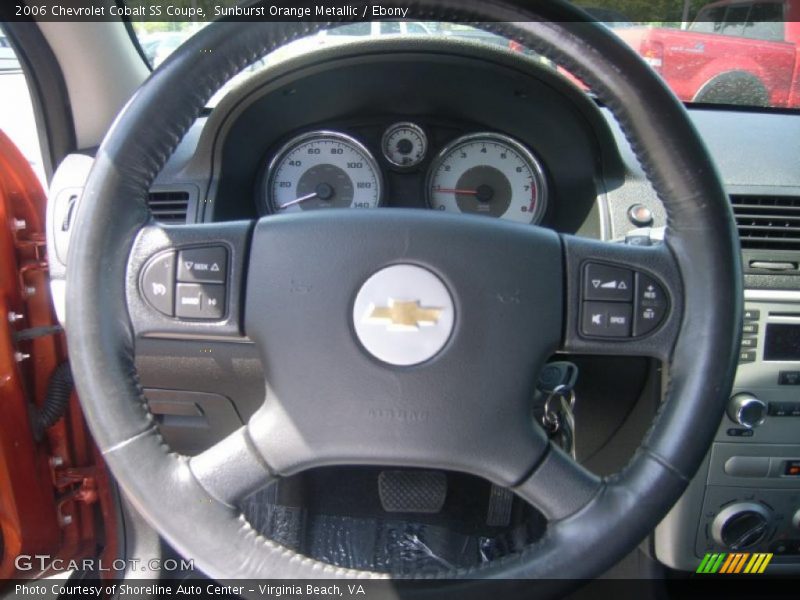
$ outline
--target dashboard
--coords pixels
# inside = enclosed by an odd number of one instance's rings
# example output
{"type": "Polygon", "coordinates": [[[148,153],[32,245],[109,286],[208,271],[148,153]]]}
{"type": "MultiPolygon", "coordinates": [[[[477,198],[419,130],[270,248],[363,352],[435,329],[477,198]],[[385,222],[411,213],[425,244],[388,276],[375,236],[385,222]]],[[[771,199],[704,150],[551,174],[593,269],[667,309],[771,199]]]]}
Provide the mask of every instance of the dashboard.
{"type": "MultiPolygon", "coordinates": [[[[532,58],[466,42],[418,39],[358,42],[281,62],[245,81],[195,123],[153,185],[149,201],[156,219],[171,224],[234,221],[311,210],[381,210],[387,208],[466,213],[478,218],[504,219],[608,241],[647,238],[666,225],[667,216],[611,113],[550,68],[532,58]]],[[[741,550],[776,553],[772,568],[798,569],[800,560],[800,481],[789,472],[800,463],[800,409],[793,391],[800,382],[800,236],[791,247],[787,225],[800,205],[800,116],[697,108],[689,113],[714,157],[733,202],[742,235],[759,218],[755,227],[783,227],[779,233],[753,237],[743,250],[748,316],[734,397],[706,461],[685,495],[656,531],[655,554],[665,565],[693,572],[704,553],[741,550]]],[[[256,351],[245,337],[194,340],[169,338],[150,331],[137,338],[137,367],[153,411],[171,445],[188,454],[197,453],[239,426],[259,407],[264,391],[263,370],[256,351]],[[233,377],[240,383],[234,391],[219,384],[233,377]]],[[[613,471],[626,461],[624,449],[644,433],[630,423],[650,423],[636,396],[646,387],[654,405],[659,396],[658,368],[629,360],[613,363],[613,357],[592,357],[580,363],[582,372],[598,381],[596,395],[582,391],[580,420],[592,426],[579,432],[587,465],[597,472],[613,471]]],[[[59,168],[51,188],[51,274],[54,290],[63,283],[68,232],[61,225],[93,162],[89,156],[74,156],[59,168]]]]}
{"type": "Polygon", "coordinates": [[[362,210],[386,207],[465,213],[545,226],[564,232],[602,238],[608,220],[600,199],[604,194],[603,182],[623,169],[611,131],[593,101],[550,68],[528,57],[468,42],[417,39],[367,41],[319,51],[312,66],[300,58],[273,65],[263,77],[253,76],[221,101],[195,138],[185,141],[159,181],[193,183],[203,192],[198,204],[200,221],[225,221],[296,211],[349,207],[362,210]]]}

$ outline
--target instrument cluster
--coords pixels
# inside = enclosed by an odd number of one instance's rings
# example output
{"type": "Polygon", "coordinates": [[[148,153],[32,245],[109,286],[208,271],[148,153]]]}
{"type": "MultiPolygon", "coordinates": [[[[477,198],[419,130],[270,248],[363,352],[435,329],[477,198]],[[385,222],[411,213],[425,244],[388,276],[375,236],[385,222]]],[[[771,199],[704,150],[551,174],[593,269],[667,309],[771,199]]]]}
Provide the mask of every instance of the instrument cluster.
{"type": "Polygon", "coordinates": [[[375,149],[377,157],[363,140],[340,131],[322,129],[303,133],[291,138],[276,150],[267,164],[259,191],[259,210],[263,215],[335,208],[370,209],[393,204],[387,191],[387,174],[416,177],[424,188],[421,192],[426,206],[435,210],[479,215],[529,224],[539,224],[546,212],[548,196],[547,178],[542,163],[530,148],[508,135],[487,131],[459,135],[437,146],[433,144],[425,128],[415,122],[395,122],[385,128],[375,149]]]}

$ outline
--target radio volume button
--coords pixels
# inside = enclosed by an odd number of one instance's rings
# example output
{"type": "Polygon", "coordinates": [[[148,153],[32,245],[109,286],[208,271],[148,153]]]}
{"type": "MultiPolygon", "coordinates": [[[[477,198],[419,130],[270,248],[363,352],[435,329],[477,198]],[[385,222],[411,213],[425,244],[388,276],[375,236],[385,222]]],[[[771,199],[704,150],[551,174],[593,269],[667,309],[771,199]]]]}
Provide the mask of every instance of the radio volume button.
{"type": "Polygon", "coordinates": [[[768,408],[766,404],[755,396],[749,393],[740,393],[733,396],[730,400],[726,411],[729,418],[736,423],[749,429],[752,429],[762,424],[767,416],[768,408]]]}

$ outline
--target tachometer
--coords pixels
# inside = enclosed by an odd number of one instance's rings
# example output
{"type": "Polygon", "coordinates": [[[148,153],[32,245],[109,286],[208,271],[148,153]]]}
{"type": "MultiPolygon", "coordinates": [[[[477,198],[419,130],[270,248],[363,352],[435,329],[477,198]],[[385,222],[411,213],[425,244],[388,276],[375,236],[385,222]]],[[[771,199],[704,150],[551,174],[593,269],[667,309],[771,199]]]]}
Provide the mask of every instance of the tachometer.
{"type": "Polygon", "coordinates": [[[293,138],[278,151],[267,170],[264,194],[269,212],[285,212],[329,208],[375,208],[380,204],[382,191],[381,175],[374,157],[360,142],[345,134],[329,131],[315,131],[293,138]]]}
{"type": "Polygon", "coordinates": [[[429,206],[438,210],[479,214],[525,223],[539,223],[545,211],[547,196],[546,181],[542,167],[531,151],[510,137],[494,133],[479,133],[460,137],[444,148],[432,163],[429,173],[427,189],[429,206]]]}

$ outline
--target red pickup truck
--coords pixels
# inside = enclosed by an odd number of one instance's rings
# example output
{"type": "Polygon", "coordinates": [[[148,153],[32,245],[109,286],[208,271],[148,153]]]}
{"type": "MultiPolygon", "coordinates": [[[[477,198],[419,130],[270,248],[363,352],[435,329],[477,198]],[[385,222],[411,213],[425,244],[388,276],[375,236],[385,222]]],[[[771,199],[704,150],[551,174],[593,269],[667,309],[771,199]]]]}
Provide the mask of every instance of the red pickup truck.
{"type": "Polygon", "coordinates": [[[737,104],[755,106],[800,107],[800,0],[723,0],[708,5],[700,10],[695,20],[686,30],[666,28],[637,27],[615,29],[616,33],[634,48],[660,74],[681,100],[695,102],[737,104]]]}

